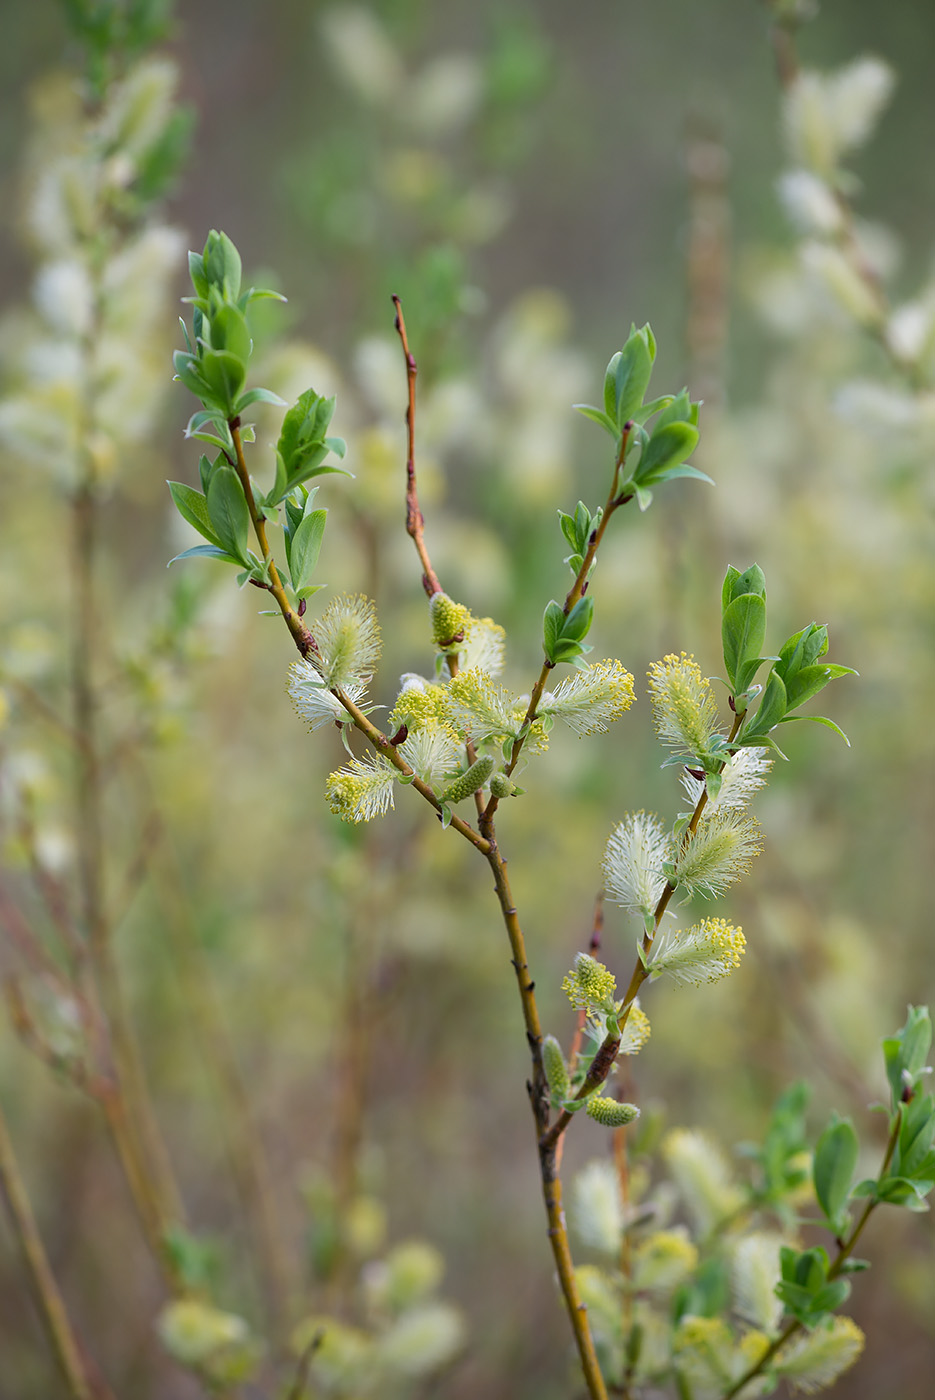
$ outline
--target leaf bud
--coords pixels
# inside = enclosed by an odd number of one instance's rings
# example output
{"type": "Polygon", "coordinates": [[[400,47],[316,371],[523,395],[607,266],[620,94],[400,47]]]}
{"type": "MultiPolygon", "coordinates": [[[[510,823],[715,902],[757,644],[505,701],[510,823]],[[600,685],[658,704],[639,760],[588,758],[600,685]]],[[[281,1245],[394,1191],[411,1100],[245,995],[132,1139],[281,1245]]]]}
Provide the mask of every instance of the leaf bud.
{"type": "Polygon", "coordinates": [[[618,1101],[608,1097],[592,1096],[587,1102],[587,1112],[589,1117],[605,1126],[612,1128],[618,1128],[630,1123],[639,1116],[640,1109],[635,1105],[618,1101]]]}
{"type": "Polygon", "coordinates": [[[444,791],[441,799],[446,803],[455,803],[474,794],[486,783],[492,772],[495,760],[492,755],[485,755],[476,760],[465,773],[458,776],[444,791]]]}

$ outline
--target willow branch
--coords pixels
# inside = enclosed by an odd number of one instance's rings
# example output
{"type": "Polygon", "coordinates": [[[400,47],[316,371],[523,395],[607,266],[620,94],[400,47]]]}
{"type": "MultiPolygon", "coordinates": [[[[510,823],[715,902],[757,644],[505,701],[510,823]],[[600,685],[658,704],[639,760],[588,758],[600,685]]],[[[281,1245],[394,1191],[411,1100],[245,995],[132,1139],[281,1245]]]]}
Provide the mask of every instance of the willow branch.
{"type": "MultiPolygon", "coordinates": [[[[246,465],[238,419],[229,421],[237,455],[235,466],[243,487],[254,529],[270,579],[269,588],[289,629],[300,655],[305,658],[318,653],[318,647],[314,637],[289,602],[268,543],[265,518],[257,509],[246,465]]],[[[442,803],[431,787],[418,777],[404,760],[390,740],[341,689],[333,689],[332,693],[351,717],[355,726],[367,739],[373,748],[386,757],[436,811],[441,817],[442,803]]],[[[461,818],[453,814],[449,825],[485,855],[489,846],[486,839],[461,818]]]]}
{"type": "Polygon", "coordinates": [[[562,1201],[562,1188],[554,1144],[545,1141],[549,1118],[549,1092],[542,1060],[542,1031],[526,954],[525,941],[508,881],[506,862],[500,854],[491,828],[487,826],[490,851],[487,856],[509,941],[533,1068],[532,1079],[527,1085],[536,1129],[542,1189],[548,1222],[548,1235],[563,1297],[572,1328],[585,1380],[592,1400],[606,1400],[607,1393],[590,1330],[586,1309],[577,1286],[562,1201]]]}
{"type": "MultiPolygon", "coordinates": [[[[804,1328],[804,1324],[796,1318],[791,1318],[758,1361],[745,1372],[722,1396],[722,1400],[734,1400],[749,1382],[761,1373],[788,1340],[804,1328]]],[[[845,1240],[839,1242],[835,1257],[828,1269],[827,1278],[830,1282],[839,1276],[862,1234],[873,1211],[880,1202],[872,1195],[864,1207],[855,1225],[845,1240]]],[[[897,1145],[902,1117],[901,1105],[895,1113],[884,1157],[877,1179],[878,1183],[883,1179],[888,1169],[897,1145]]]]}
{"type": "Polygon", "coordinates": [[[82,1356],[82,1352],[45,1251],[18,1165],[3,1113],[0,1107],[0,1191],[12,1229],[17,1239],[42,1323],[55,1360],[72,1400],[93,1400],[94,1393],[82,1356]]]}
{"type": "MultiPolygon", "coordinates": [[[[591,1400],[608,1400],[587,1317],[587,1310],[577,1286],[562,1202],[562,1189],[555,1148],[541,1146],[550,1116],[550,1097],[542,1059],[542,1033],[522,929],[509,884],[505,859],[501,856],[492,819],[497,803],[492,799],[485,810],[478,796],[479,836],[469,826],[463,833],[485,855],[493,877],[495,890],[508,936],[532,1064],[532,1078],[527,1084],[537,1137],[541,1182],[548,1223],[548,1235],[561,1289],[591,1400]]],[[[424,519],[418,504],[414,449],[416,361],[409,348],[399,297],[394,297],[396,327],[406,359],[408,385],[407,531],[414,543],[423,569],[423,585],[429,597],[442,590],[427,553],[423,538],[424,519]]],[[[373,726],[372,744],[389,743],[373,726]]],[[[389,755],[398,766],[404,762],[394,748],[389,755]]],[[[451,674],[457,673],[457,657],[450,658],[451,674]]],[[[339,698],[353,716],[354,709],[340,693],[339,698]]],[[[580,581],[582,590],[586,584],[588,561],[580,581]]],[[[429,788],[422,794],[437,803],[429,788]]],[[[469,743],[468,757],[475,753],[469,743]]]]}
{"type": "Polygon", "coordinates": [[[406,498],[406,529],[416,548],[423,570],[423,586],[428,597],[443,590],[431,563],[424,541],[424,518],[418,502],[415,460],[415,390],[418,364],[410,350],[400,298],[395,294],[391,297],[395,308],[395,329],[400,339],[405,358],[407,375],[408,401],[406,416],[407,429],[406,498]]]}
{"type": "MultiPolygon", "coordinates": [[[[605,533],[614,512],[633,498],[630,494],[619,495],[619,478],[634,424],[628,422],[623,429],[620,446],[615,463],[610,487],[599,524],[591,534],[582,564],[566,597],[562,610],[565,618],[587,591],[589,576],[605,533]]],[[[536,717],[549,675],[555,665],[546,658],[530,694],[530,699],[519,736],[515,739],[504,771],[509,777],[516,767],[531,726],[536,717]]],[[[499,804],[497,798],[491,795],[485,813],[488,820],[494,815],[499,804]]]]}
{"type": "Polygon", "coordinates": [[[234,466],[243,488],[250,516],[270,581],[267,586],[274,598],[290,631],[301,656],[305,658],[317,651],[317,645],[311,633],[289,601],[268,542],[265,516],[257,508],[252,486],[244,455],[239,417],[228,420],[235,450],[234,466]]]}
{"type": "MultiPolygon", "coordinates": [[[[642,985],[649,975],[647,967],[649,953],[671,899],[677,887],[668,881],[654,909],[652,930],[645,930],[631,977],[617,1017],[618,1034],[606,1036],[593,1060],[587,1076],[575,1096],[576,1102],[584,1099],[606,1081],[615,1060],[631,1009],[642,985]]],[[[681,839],[681,850],[685,848],[692,838],[708,801],[707,786],[701,793],[681,839]]],[[[554,1123],[549,1128],[545,1140],[554,1144],[568,1128],[574,1114],[564,1108],[554,1123]]],[[[735,715],[727,743],[736,737],[744,718],[744,713],[735,715]]]]}

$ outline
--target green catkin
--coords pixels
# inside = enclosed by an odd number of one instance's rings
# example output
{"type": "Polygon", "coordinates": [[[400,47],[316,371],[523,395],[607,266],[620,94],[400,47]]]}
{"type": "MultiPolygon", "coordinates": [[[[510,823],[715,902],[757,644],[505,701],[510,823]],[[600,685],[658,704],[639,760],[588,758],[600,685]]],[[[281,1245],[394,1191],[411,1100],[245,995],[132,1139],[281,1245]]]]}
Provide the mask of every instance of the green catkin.
{"type": "Polygon", "coordinates": [[[485,755],[475,761],[468,770],[453,781],[443,793],[442,800],[447,803],[455,803],[472,795],[486,783],[492,772],[495,761],[492,755],[485,755]]]}
{"type": "Polygon", "coordinates": [[[639,1108],[632,1104],[621,1102],[611,1098],[595,1096],[589,1099],[586,1110],[589,1117],[606,1127],[617,1128],[628,1124],[638,1117],[640,1112],[639,1108]]]}
{"type": "Polygon", "coordinates": [[[563,1101],[570,1096],[570,1082],[567,1069],[559,1042],[553,1035],[547,1035],[542,1042],[543,1067],[550,1090],[554,1099],[563,1101]]]}
{"type": "Polygon", "coordinates": [[[492,774],[489,784],[491,795],[500,799],[506,798],[517,795],[520,789],[502,771],[492,774]]]}

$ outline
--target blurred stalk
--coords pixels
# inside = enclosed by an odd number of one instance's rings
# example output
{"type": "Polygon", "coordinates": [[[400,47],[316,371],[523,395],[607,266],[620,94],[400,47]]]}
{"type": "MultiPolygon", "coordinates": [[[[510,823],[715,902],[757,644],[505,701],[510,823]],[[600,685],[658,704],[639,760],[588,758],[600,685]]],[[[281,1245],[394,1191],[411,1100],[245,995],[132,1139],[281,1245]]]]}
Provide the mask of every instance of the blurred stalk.
{"type": "Polygon", "coordinates": [[[685,334],[687,379],[705,406],[706,427],[713,416],[723,411],[725,404],[725,365],[729,323],[729,277],[731,246],[731,213],[727,184],[730,162],[719,122],[711,113],[691,117],[686,131],[684,160],[687,177],[689,210],[686,265],[687,299],[685,334]]]}
{"type": "Polygon", "coordinates": [[[290,1320],[293,1283],[289,1259],[284,1250],[273,1181],[235,1049],[219,1001],[209,962],[200,942],[184,892],[183,874],[175,845],[162,819],[157,816],[158,846],[166,866],[162,878],[154,879],[154,888],[165,909],[165,920],[176,970],[201,1054],[220,1096],[224,1139],[231,1172],[256,1248],[262,1280],[261,1293],[276,1336],[284,1339],[290,1320]]]}
{"type": "MultiPolygon", "coordinates": [[[[717,426],[726,409],[726,363],[730,305],[731,212],[727,185],[730,163],[717,114],[693,112],[685,128],[683,160],[686,183],[687,215],[685,261],[684,377],[701,403],[705,430],[692,458],[696,465],[717,479],[717,426]]],[[[719,552],[717,515],[681,495],[674,495],[668,506],[668,528],[660,535],[662,607],[659,614],[663,631],[653,650],[670,650],[672,636],[696,635],[704,630],[693,601],[705,595],[697,576],[697,561],[708,561],[719,552]]]]}
{"type": "Polygon", "coordinates": [[[71,1325],[66,1306],[51,1269],[36,1223],[15,1155],[3,1112],[0,1105],[0,1192],[30,1280],[38,1311],[57,1364],[72,1400],[94,1400],[96,1390],[99,1400],[105,1392],[91,1385],[78,1341],[71,1325]]]}
{"type": "Polygon", "coordinates": [[[94,312],[83,345],[83,414],[77,429],[77,481],[71,493],[72,645],[71,691],[74,728],[82,737],[76,753],[75,788],[80,902],[85,934],[87,966],[78,968],[78,976],[87,986],[89,968],[100,999],[115,1087],[104,1101],[107,1120],[149,1242],[171,1289],[177,1292],[178,1282],[164,1242],[170,1224],[183,1220],[181,1202],[154,1113],[113,947],[113,931],[106,907],[105,878],[107,855],[99,726],[100,692],[97,677],[98,648],[104,622],[98,603],[95,575],[99,549],[100,491],[92,448],[96,396],[95,345],[100,323],[100,274],[104,249],[92,274],[95,280],[94,312]]]}

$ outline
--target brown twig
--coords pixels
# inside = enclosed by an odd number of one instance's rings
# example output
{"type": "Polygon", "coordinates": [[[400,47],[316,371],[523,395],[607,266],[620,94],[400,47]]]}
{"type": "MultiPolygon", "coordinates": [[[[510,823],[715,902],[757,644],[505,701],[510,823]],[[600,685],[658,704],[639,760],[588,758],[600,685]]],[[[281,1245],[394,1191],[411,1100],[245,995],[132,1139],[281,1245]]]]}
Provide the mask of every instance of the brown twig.
{"type": "MultiPolygon", "coordinates": [[[[499,851],[492,817],[497,805],[493,799],[484,810],[478,800],[480,839],[473,842],[485,855],[493,877],[495,890],[509,941],[532,1062],[532,1076],[527,1086],[535,1124],[539,1156],[541,1182],[548,1223],[548,1235],[563,1297],[572,1327],[585,1381],[592,1400],[608,1400],[588,1321],[586,1308],[577,1286],[562,1202],[562,1189],[557,1155],[552,1146],[542,1146],[550,1115],[549,1093],[542,1058],[542,1031],[526,954],[525,941],[507,877],[507,863],[499,851]]],[[[410,350],[398,297],[394,297],[397,329],[406,359],[408,388],[407,531],[412,539],[423,569],[423,585],[428,595],[442,591],[425,547],[423,533],[424,521],[417,499],[414,444],[416,362],[410,350]]],[[[580,598],[594,552],[590,550],[581,580],[580,598]]],[[[456,672],[458,658],[452,658],[452,675],[456,672]]]]}
{"type": "Polygon", "coordinates": [[[532,1077],[527,1086],[536,1129],[541,1181],[548,1222],[548,1235],[563,1297],[574,1335],[585,1380],[592,1400],[606,1400],[607,1393],[591,1335],[586,1306],[580,1296],[571,1255],[562,1201],[562,1188],[555,1145],[548,1141],[549,1095],[542,1059],[542,1034],[532,980],[529,971],[523,934],[507,877],[506,862],[499,853],[492,825],[485,820],[484,828],[491,844],[487,857],[510,944],[533,1069],[532,1077]]]}
{"type": "Polygon", "coordinates": [[[325,1327],[320,1327],[315,1332],[299,1358],[294,1379],[284,1400],[303,1400],[312,1362],[316,1351],[320,1348],[325,1336],[325,1327]]]}
{"type": "Polygon", "coordinates": [[[410,350],[400,298],[395,294],[391,297],[395,308],[395,320],[394,325],[401,342],[406,364],[408,395],[408,405],[406,415],[407,431],[406,496],[406,529],[416,548],[423,570],[423,586],[428,597],[443,590],[431,563],[424,541],[424,518],[418,502],[415,460],[415,390],[418,364],[410,350]]]}
{"type": "Polygon", "coordinates": [[[53,1274],[42,1242],[16,1158],[3,1113],[0,1107],[0,1192],[28,1274],[39,1314],[58,1368],[73,1400],[94,1400],[94,1392],[82,1355],[82,1350],[71,1323],[65,1303],[53,1274]]]}
{"type": "Polygon", "coordinates": [[[23,700],[31,715],[38,715],[67,739],[69,743],[78,748],[83,747],[85,742],[84,736],[50,704],[38,690],[5,671],[0,671],[3,685],[13,690],[23,700]]]}

